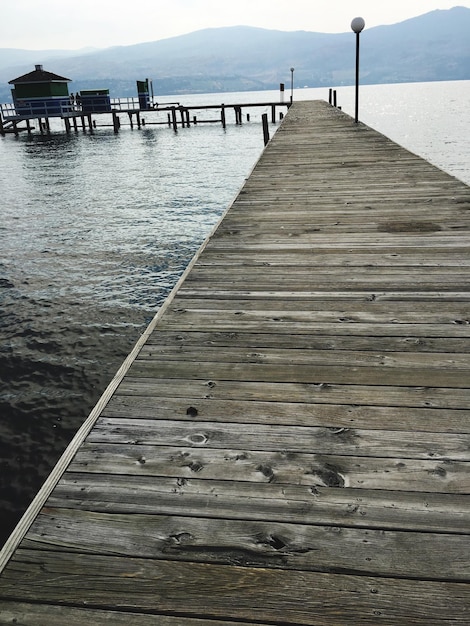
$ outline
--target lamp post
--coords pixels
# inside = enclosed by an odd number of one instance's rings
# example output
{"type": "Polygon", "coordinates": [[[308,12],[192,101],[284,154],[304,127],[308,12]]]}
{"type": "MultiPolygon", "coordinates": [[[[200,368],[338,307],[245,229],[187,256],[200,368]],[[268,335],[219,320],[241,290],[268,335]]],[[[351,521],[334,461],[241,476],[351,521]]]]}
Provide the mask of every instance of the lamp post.
{"type": "Polygon", "coordinates": [[[357,124],[358,120],[359,96],[359,48],[360,32],[364,29],[365,25],[365,20],[361,17],[357,17],[352,20],[351,24],[351,28],[356,34],[356,62],[355,95],[355,121],[357,124]]]}
{"type": "Polygon", "coordinates": [[[294,67],[292,67],[290,68],[291,74],[291,89],[290,102],[292,105],[293,101],[293,96],[294,78],[294,67]]]}

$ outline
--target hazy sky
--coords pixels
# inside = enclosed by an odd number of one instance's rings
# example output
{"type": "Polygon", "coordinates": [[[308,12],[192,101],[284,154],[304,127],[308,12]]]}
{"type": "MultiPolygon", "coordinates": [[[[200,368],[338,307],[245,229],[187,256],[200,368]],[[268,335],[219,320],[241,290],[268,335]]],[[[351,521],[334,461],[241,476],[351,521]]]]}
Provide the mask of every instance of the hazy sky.
{"type": "Polygon", "coordinates": [[[356,16],[362,16],[366,22],[366,27],[395,23],[437,9],[446,9],[456,6],[470,7],[470,1],[454,0],[134,0],[80,0],[76,2],[64,0],[2,0],[0,27],[0,48],[53,49],[57,48],[74,49],[85,47],[106,47],[116,45],[127,45],[167,38],[205,28],[235,25],[247,25],[280,30],[303,30],[321,32],[349,32],[351,19],[356,16]]]}

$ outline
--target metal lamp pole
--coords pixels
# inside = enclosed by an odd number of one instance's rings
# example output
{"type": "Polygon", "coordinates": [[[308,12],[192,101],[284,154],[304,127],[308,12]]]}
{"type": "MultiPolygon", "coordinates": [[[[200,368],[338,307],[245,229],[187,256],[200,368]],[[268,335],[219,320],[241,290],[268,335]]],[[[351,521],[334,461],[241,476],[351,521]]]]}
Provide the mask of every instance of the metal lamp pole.
{"type": "Polygon", "coordinates": [[[291,74],[291,89],[290,102],[292,105],[293,101],[293,95],[294,77],[294,67],[292,67],[290,68],[291,74]]]}
{"type": "Polygon", "coordinates": [[[356,34],[356,57],[355,98],[355,122],[358,123],[359,96],[359,62],[360,32],[364,29],[365,25],[365,20],[361,17],[357,17],[352,20],[351,24],[351,28],[356,34]]]}

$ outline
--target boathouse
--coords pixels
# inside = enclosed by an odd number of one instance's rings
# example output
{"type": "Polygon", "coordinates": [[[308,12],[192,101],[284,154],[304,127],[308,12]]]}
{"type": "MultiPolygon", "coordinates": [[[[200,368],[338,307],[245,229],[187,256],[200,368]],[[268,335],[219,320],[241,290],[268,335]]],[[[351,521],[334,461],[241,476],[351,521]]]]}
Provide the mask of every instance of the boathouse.
{"type": "Polygon", "coordinates": [[[72,80],[44,70],[42,65],[36,65],[35,70],[8,82],[15,87],[11,90],[15,108],[17,114],[23,117],[30,117],[47,116],[49,117],[60,116],[70,107],[70,98],[68,88],[68,83],[72,80]]]}

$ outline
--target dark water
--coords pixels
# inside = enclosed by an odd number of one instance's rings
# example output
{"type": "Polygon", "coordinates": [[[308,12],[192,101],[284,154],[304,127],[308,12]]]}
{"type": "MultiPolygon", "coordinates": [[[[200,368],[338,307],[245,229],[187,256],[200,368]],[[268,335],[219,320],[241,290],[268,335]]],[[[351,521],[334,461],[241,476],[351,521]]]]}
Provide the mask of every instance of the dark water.
{"type": "MultiPolygon", "coordinates": [[[[0,546],[9,534],[70,441],[216,221],[229,204],[262,151],[261,110],[251,111],[252,123],[241,126],[202,125],[174,132],[164,127],[148,127],[142,130],[124,129],[117,135],[106,129],[66,136],[60,126],[49,136],[0,137],[0,178],[1,200],[0,241],[0,546]]],[[[365,87],[361,96],[361,120],[470,183],[469,114],[470,81],[456,83],[365,87]]],[[[278,93],[244,94],[184,97],[184,103],[268,101],[278,97],[278,93]]],[[[353,114],[353,90],[346,88],[338,90],[339,104],[353,114]]],[[[299,90],[295,98],[329,98],[326,90],[299,90]]]]}

